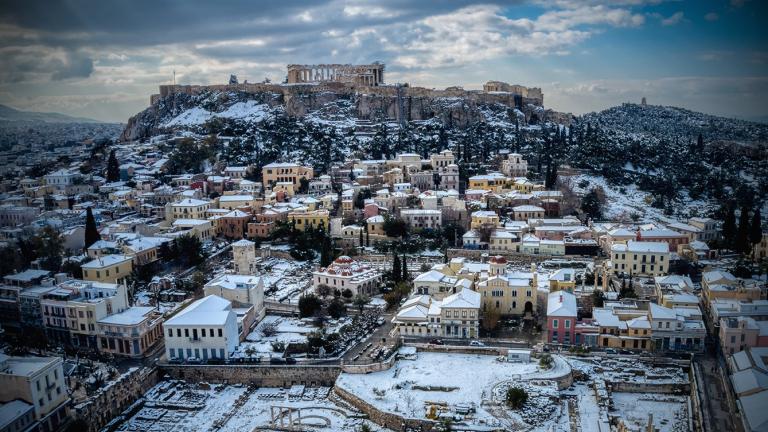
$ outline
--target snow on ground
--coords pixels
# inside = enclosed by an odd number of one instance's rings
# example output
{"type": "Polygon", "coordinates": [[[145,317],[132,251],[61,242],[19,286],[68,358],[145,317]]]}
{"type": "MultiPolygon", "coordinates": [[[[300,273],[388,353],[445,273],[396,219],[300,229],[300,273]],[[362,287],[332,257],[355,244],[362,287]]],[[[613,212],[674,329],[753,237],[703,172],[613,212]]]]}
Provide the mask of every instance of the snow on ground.
{"type": "Polygon", "coordinates": [[[661,432],[683,432],[689,430],[688,415],[688,397],[675,395],[614,392],[611,397],[615,411],[611,414],[620,416],[628,427],[633,430],[643,430],[648,423],[650,414],[653,418],[654,427],[661,432]]]}
{"type": "MultiPolygon", "coordinates": [[[[464,421],[475,426],[516,427],[525,424],[537,423],[550,420],[546,418],[524,418],[508,409],[499,400],[499,393],[512,385],[529,386],[532,402],[548,400],[552,391],[551,384],[545,381],[526,381],[535,378],[540,380],[569,371],[566,362],[555,355],[556,365],[551,371],[542,371],[537,363],[509,363],[491,355],[461,354],[451,354],[419,352],[416,360],[400,360],[389,370],[365,375],[342,373],[337,381],[336,385],[360,397],[382,410],[414,418],[423,418],[431,404],[446,406],[449,413],[464,405],[475,406],[476,413],[464,421]]],[[[551,416],[551,410],[542,409],[543,416],[551,416]]],[[[541,404],[535,403],[532,408],[541,404]]]]}
{"type": "Polygon", "coordinates": [[[358,431],[364,423],[374,431],[387,431],[360,417],[360,413],[346,406],[338,406],[328,399],[330,388],[306,388],[302,386],[295,386],[288,390],[279,388],[256,388],[237,385],[231,386],[202,384],[197,385],[176,381],[164,381],[150,389],[145,396],[144,405],[128,419],[118,426],[116,430],[125,432],[156,431],[200,432],[214,430],[230,432],[272,427],[271,406],[278,406],[293,409],[292,416],[295,420],[299,414],[295,409],[300,409],[302,420],[300,429],[305,431],[326,430],[345,432],[358,431]]]}
{"type": "MultiPolygon", "coordinates": [[[[246,341],[240,343],[232,357],[236,358],[245,357],[282,357],[284,350],[275,351],[273,344],[281,343],[286,346],[291,343],[299,344],[306,343],[308,334],[319,329],[311,318],[300,319],[271,315],[267,315],[251,333],[246,336],[246,341]],[[275,332],[268,336],[264,334],[266,328],[268,333],[275,332]]],[[[337,320],[330,320],[325,323],[325,332],[330,333],[336,333],[344,325],[349,324],[352,320],[348,317],[337,320]]]]}
{"type": "MultiPolygon", "coordinates": [[[[639,215],[639,222],[654,222],[667,223],[678,222],[677,218],[665,216],[663,210],[651,207],[652,198],[650,194],[639,190],[635,184],[618,187],[609,185],[604,177],[584,174],[573,176],[564,176],[563,179],[569,179],[574,192],[584,194],[593,188],[599,186],[605,191],[606,202],[603,208],[603,218],[607,220],[619,220],[624,219],[629,220],[633,214],[639,215]],[[589,183],[585,188],[578,185],[585,181],[589,183]]],[[[690,215],[706,215],[717,209],[718,203],[704,200],[693,200],[685,195],[676,205],[675,212],[690,215]]]]}
{"type": "Polygon", "coordinates": [[[311,274],[317,264],[313,261],[303,262],[293,261],[275,257],[268,257],[256,261],[257,273],[264,279],[266,299],[278,301],[282,302],[287,301],[293,303],[297,302],[300,295],[307,289],[311,287],[311,274]]]}
{"type": "Polygon", "coordinates": [[[209,111],[199,107],[194,107],[184,111],[163,125],[165,128],[177,126],[197,126],[202,125],[214,117],[241,120],[248,122],[259,122],[269,118],[272,114],[270,106],[266,104],[260,104],[256,101],[250,100],[248,101],[235,103],[219,113],[209,111]]]}

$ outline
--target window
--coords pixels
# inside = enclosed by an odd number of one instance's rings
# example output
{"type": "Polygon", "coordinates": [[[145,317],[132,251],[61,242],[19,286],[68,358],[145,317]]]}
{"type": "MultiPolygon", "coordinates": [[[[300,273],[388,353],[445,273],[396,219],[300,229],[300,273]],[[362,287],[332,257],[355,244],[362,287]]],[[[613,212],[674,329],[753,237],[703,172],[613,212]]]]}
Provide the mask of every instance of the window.
{"type": "Polygon", "coordinates": [[[206,329],[204,328],[202,329],[201,330],[201,337],[204,337],[202,338],[206,337],[206,329]]]}
{"type": "Polygon", "coordinates": [[[223,337],[223,332],[221,328],[219,328],[218,331],[218,337],[223,337]]]}
{"type": "Polygon", "coordinates": [[[189,337],[189,329],[184,329],[184,335],[185,337],[189,337]]]}
{"type": "Polygon", "coordinates": [[[173,332],[172,329],[168,329],[168,336],[171,337],[173,336],[173,332]]]}
{"type": "Polygon", "coordinates": [[[553,321],[553,328],[558,328],[558,321],[559,320],[555,319],[553,321]]]}
{"type": "Polygon", "coordinates": [[[570,328],[570,325],[571,321],[569,320],[564,320],[565,329],[566,328],[570,328]]]}
{"type": "Polygon", "coordinates": [[[177,337],[181,337],[181,329],[177,329],[177,337]]]}

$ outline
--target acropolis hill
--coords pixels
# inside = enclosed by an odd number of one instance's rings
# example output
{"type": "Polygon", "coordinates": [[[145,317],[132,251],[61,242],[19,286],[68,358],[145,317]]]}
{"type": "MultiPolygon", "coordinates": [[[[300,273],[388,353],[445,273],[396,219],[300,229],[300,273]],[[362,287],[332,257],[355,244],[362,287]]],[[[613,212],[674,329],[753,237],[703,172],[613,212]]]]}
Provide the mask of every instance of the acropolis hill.
{"type": "Polygon", "coordinates": [[[416,87],[400,83],[388,84],[384,82],[385,65],[380,62],[366,65],[325,64],[309,65],[292,64],[287,66],[287,77],[284,83],[241,83],[233,76],[229,84],[211,85],[160,85],[158,94],[151,95],[149,108],[131,119],[121,139],[128,140],[140,138],[152,133],[148,130],[159,127],[158,116],[163,118],[194,106],[201,96],[205,96],[209,104],[211,95],[223,103],[235,96],[243,100],[252,100],[272,106],[283,105],[287,116],[302,117],[344,99],[354,104],[354,115],[356,119],[376,122],[385,120],[402,121],[420,121],[438,118],[450,126],[462,127],[481,118],[479,107],[494,106],[518,110],[524,114],[527,122],[534,113],[540,118],[545,117],[566,124],[571,116],[543,109],[543,94],[540,88],[513,85],[499,81],[488,81],[481,90],[466,90],[460,87],[450,87],[443,89],[416,87]]]}

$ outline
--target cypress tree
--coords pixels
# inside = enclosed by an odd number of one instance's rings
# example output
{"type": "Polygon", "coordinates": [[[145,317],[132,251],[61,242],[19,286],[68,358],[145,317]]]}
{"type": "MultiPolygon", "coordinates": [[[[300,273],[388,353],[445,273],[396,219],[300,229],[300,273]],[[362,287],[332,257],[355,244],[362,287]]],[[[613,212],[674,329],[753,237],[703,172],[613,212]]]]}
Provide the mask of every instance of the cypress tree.
{"type": "Polygon", "coordinates": [[[727,213],[723,222],[723,227],[722,229],[724,242],[726,248],[730,249],[734,248],[734,246],[736,235],[736,221],[734,205],[733,203],[729,203],[727,213]]]}
{"type": "Polygon", "coordinates": [[[749,212],[747,207],[742,207],[740,214],[739,220],[739,224],[736,236],[735,250],[740,253],[746,253],[750,250],[749,239],[750,228],[749,227],[750,223],[749,216],[749,212]]]}
{"type": "Polygon", "coordinates": [[[364,246],[363,231],[362,229],[359,233],[359,246],[362,247],[364,246]]]}
{"type": "Polygon", "coordinates": [[[333,257],[332,246],[330,241],[330,237],[328,235],[324,235],[321,251],[320,265],[323,267],[326,267],[332,263],[333,257]]]}
{"type": "Polygon", "coordinates": [[[749,241],[751,245],[752,249],[754,249],[754,245],[758,244],[762,239],[762,235],[761,218],[760,209],[761,208],[757,207],[754,212],[751,225],[750,226],[749,241]]]}
{"type": "Polygon", "coordinates": [[[115,154],[115,150],[111,150],[110,154],[108,159],[107,166],[106,178],[107,182],[115,182],[120,180],[119,165],[118,161],[115,154]]]}
{"type": "Polygon", "coordinates": [[[402,263],[402,281],[408,282],[410,278],[407,266],[406,256],[404,255],[403,254],[402,263]]]}
{"type": "Polygon", "coordinates": [[[92,208],[88,206],[86,213],[85,238],[85,250],[92,245],[100,239],[100,235],[98,231],[95,219],[92,212],[92,208]]]}
{"type": "Polygon", "coordinates": [[[399,282],[401,281],[402,273],[401,262],[399,257],[395,252],[394,256],[392,273],[392,277],[395,282],[399,282]]]}

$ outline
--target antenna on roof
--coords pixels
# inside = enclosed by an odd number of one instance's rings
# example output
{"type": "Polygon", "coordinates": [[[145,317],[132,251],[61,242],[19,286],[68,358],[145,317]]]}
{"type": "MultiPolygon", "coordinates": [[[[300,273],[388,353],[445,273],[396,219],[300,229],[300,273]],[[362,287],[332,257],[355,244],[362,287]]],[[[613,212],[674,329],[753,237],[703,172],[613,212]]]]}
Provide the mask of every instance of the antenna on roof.
{"type": "Polygon", "coordinates": [[[175,72],[175,68],[173,71],[173,84],[174,86],[176,85],[175,72]]]}

